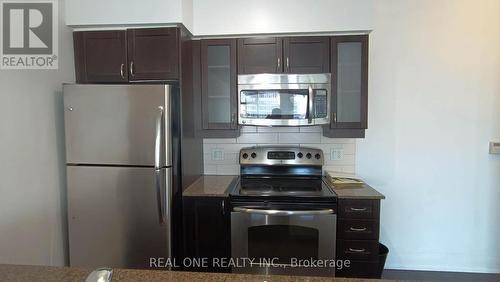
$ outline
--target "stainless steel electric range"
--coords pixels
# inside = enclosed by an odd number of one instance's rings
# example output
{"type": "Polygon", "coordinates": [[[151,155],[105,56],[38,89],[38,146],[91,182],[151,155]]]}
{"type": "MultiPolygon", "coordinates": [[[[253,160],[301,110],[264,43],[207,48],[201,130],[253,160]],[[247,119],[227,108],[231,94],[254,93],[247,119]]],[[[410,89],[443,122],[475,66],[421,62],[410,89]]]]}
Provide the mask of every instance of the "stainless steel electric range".
{"type": "Polygon", "coordinates": [[[232,209],[231,216],[231,240],[232,258],[236,260],[248,260],[241,266],[233,268],[233,272],[242,273],[255,273],[334,276],[335,247],[337,202],[335,194],[322,179],[323,152],[318,149],[299,147],[251,147],[240,150],[240,181],[230,193],[232,209]]]}

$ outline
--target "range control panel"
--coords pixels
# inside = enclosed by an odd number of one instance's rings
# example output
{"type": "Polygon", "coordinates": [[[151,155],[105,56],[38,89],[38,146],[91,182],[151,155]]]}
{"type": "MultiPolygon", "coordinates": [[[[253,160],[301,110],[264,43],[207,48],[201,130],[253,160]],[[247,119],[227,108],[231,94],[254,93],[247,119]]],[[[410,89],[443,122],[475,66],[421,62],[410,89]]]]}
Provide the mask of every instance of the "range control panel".
{"type": "Polygon", "coordinates": [[[323,153],[321,149],[310,148],[306,147],[276,147],[278,146],[269,147],[263,146],[265,147],[254,147],[242,148],[240,151],[240,164],[245,165],[311,165],[322,166],[324,162],[323,159],[323,153]]]}

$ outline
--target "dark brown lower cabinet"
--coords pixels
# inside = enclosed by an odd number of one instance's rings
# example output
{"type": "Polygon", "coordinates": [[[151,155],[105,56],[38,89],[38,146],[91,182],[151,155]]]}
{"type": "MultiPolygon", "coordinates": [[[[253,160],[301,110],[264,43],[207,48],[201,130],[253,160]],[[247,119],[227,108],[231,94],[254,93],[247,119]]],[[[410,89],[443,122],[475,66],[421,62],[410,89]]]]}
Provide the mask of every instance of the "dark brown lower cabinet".
{"type": "Polygon", "coordinates": [[[186,270],[191,271],[214,272],[230,272],[230,268],[219,267],[212,262],[218,259],[231,257],[230,215],[229,200],[227,197],[183,197],[183,205],[185,244],[185,251],[184,256],[186,261],[193,261],[199,259],[205,259],[207,262],[207,267],[185,267],[186,270]]]}
{"type": "Polygon", "coordinates": [[[350,260],[350,265],[341,269],[336,269],[336,276],[343,277],[377,278],[377,272],[379,253],[379,234],[380,212],[380,200],[352,199],[339,199],[339,210],[337,224],[337,235],[336,260],[350,260]]]}

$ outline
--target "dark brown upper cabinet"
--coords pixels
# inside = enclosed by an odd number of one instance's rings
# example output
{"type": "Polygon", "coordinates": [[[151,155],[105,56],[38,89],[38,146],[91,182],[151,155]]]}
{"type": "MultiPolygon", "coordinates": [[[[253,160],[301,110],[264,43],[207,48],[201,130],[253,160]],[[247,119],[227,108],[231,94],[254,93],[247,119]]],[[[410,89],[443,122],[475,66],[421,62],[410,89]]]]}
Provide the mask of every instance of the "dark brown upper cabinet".
{"type": "Polygon", "coordinates": [[[330,126],[324,126],[324,135],[332,137],[344,137],[341,132],[351,132],[352,137],[364,137],[364,131],[367,127],[368,77],[368,35],[359,35],[357,36],[336,36],[331,38],[331,63],[332,85],[332,97],[331,101],[332,117],[330,126]]]}
{"type": "Polygon", "coordinates": [[[283,47],[284,69],[284,73],[295,73],[299,74],[312,73],[328,73],[330,70],[329,54],[330,54],[329,41],[329,37],[291,37],[283,39],[283,47]]]}
{"type": "Polygon", "coordinates": [[[128,81],[126,31],[88,31],[84,32],[74,32],[75,61],[76,81],[80,83],[88,83],[92,82],[99,83],[107,82],[116,83],[128,81]]]}
{"type": "Polygon", "coordinates": [[[75,66],[76,78],[77,83],[122,83],[131,81],[152,80],[164,80],[179,79],[179,28],[155,28],[153,29],[130,29],[126,31],[83,31],[74,33],[75,66]]]}
{"type": "Polygon", "coordinates": [[[179,78],[179,29],[175,28],[153,28],[151,29],[131,29],[127,30],[128,53],[129,67],[130,72],[129,81],[144,80],[166,80],[179,78]]]}
{"type": "Polygon", "coordinates": [[[236,53],[237,39],[214,39],[212,40],[200,40],[198,44],[193,44],[193,62],[198,65],[193,67],[195,73],[198,68],[199,76],[194,75],[194,82],[200,84],[199,91],[200,95],[195,100],[201,112],[199,131],[203,137],[235,137],[239,135],[239,127],[237,123],[237,81],[236,62],[237,58],[236,53]],[[196,58],[197,46],[199,44],[199,57],[196,58]]]}
{"type": "Polygon", "coordinates": [[[267,38],[244,38],[238,40],[238,74],[275,73],[325,73],[329,72],[329,37],[296,37],[280,38],[271,37],[267,38]]]}
{"type": "Polygon", "coordinates": [[[246,38],[238,39],[238,73],[241,74],[275,73],[279,73],[283,72],[282,43],[282,38],[268,37],[266,38],[246,38]]]}

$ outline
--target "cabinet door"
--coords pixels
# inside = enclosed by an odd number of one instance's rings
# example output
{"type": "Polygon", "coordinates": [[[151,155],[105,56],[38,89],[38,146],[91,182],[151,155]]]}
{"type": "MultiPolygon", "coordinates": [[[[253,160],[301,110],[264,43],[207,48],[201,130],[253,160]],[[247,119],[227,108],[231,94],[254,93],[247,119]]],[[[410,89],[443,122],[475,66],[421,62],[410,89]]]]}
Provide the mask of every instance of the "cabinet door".
{"type": "Polygon", "coordinates": [[[153,28],[151,29],[131,29],[127,30],[129,70],[129,81],[148,80],[166,80],[179,78],[179,33],[177,28],[153,28]]]}
{"type": "Polygon", "coordinates": [[[208,268],[187,268],[191,271],[208,271],[229,272],[230,268],[217,268],[212,263],[212,259],[217,258],[231,258],[230,244],[231,240],[230,229],[230,214],[228,198],[216,197],[184,197],[183,200],[185,235],[186,235],[185,250],[185,257],[194,258],[208,258],[208,268]]]}
{"type": "Polygon", "coordinates": [[[283,39],[284,53],[284,72],[289,73],[307,74],[308,73],[327,73],[330,71],[329,64],[330,64],[329,57],[330,50],[329,49],[330,41],[329,37],[291,37],[283,39]]]}
{"type": "Polygon", "coordinates": [[[75,71],[77,83],[102,83],[106,82],[111,83],[128,82],[127,69],[127,54],[126,35],[125,31],[89,31],[87,32],[74,32],[75,71]]]}
{"type": "Polygon", "coordinates": [[[332,118],[330,128],[349,129],[367,129],[367,106],[368,66],[368,35],[362,35],[360,36],[344,36],[332,37],[331,42],[331,62],[332,84],[332,118]]]}
{"type": "Polygon", "coordinates": [[[282,45],[282,39],[271,37],[269,38],[250,38],[238,39],[238,74],[247,74],[270,73],[281,73],[283,70],[282,45]]]}
{"type": "Polygon", "coordinates": [[[203,131],[218,130],[222,133],[221,129],[230,133],[238,130],[237,119],[237,102],[236,71],[236,39],[222,39],[218,40],[201,40],[201,81],[202,127],[203,131]]]}

